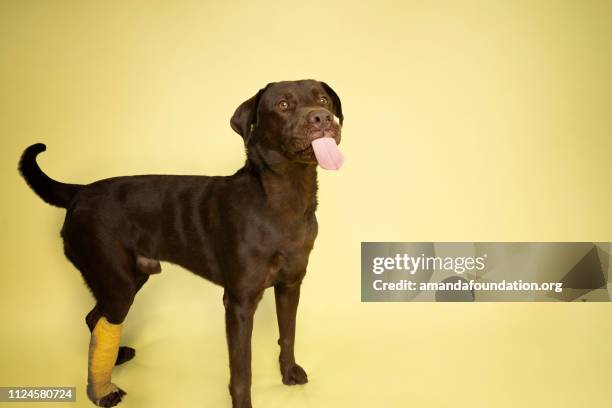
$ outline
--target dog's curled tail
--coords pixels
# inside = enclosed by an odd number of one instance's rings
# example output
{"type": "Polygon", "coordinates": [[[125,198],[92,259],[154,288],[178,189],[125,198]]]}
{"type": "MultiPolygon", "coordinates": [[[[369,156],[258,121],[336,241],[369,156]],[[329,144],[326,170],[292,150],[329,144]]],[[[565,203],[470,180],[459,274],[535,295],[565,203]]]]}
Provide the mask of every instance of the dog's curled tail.
{"type": "Polygon", "coordinates": [[[59,182],[49,177],[41,170],[36,161],[37,155],[46,150],[46,145],[41,143],[37,143],[26,148],[21,157],[19,164],[19,170],[24,179],[34,192],[46,202],[51,205],[64,208],[68,207],[72,199],[83,186],[76,184],[68,184],[59,182]]]}

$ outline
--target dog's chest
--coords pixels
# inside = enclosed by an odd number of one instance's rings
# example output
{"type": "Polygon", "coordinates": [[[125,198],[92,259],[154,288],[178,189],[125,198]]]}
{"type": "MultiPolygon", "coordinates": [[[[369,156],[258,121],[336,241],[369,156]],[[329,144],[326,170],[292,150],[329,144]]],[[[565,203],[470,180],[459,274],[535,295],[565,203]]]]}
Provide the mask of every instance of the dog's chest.
{"type": "Polygon", "coordinates": [[[312,218],[300,223],[286,223],[279,227],[279,232],[280,238],[277,242],[270,258],[267,276],[266,277],[266,286],[271,286],[279,282],[292,283],[301,280],[305,274],[309,256],[313,246],[317,233],[317,224],[316,219],[313,214],[312,218]]]}

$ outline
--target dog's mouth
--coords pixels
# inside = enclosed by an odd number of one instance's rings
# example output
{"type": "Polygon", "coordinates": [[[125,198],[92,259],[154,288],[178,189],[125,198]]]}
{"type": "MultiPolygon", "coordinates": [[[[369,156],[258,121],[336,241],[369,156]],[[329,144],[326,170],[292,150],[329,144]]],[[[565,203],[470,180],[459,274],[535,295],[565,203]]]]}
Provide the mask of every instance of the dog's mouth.
{"type": "Polygon", "coordinates": [[[339,130],[333,127],[326,129],[305,129],[304,136],[298,139],[295,148],[297,161],[309,163],[317,163],[323,168],[329,170],[338,170],[344,162],[344,158],[337,146],[341,139],[339,130]]]}

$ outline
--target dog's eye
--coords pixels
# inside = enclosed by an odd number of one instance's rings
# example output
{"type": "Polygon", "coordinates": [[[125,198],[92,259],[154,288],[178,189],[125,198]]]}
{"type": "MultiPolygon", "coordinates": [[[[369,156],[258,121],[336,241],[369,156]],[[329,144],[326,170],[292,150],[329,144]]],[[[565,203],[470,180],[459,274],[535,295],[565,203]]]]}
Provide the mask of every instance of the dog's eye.
{"type": "Polygon", "coordinates": [[[328,99],[325,97],[323,96],[319,98],[319,101],[320,103],[325,105],[328,104],[328,99]]]}
{"type": "Polygon", "coordinates": [[[278,103],[278,107],[282,110],[284,111],[288,109],[289,105],[288,102],[283,100],[278,103]]]}

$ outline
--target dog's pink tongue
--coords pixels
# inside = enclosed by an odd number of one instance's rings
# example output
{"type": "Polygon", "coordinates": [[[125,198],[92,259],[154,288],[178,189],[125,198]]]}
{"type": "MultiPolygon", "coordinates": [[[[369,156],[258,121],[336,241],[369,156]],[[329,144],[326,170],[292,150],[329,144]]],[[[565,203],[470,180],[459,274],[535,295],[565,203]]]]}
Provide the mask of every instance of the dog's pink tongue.
{"type": "Polygon", "coordinates": [[[314,140],[311,144],[319,165],[324,169],[329,170],[338,170],[344,162],[344,158],[342,154],[339,150],[334,139],[330,137],[322,137],[314,140]]]}

